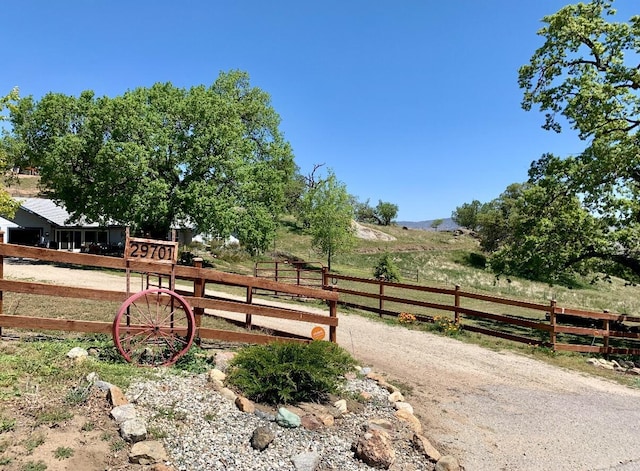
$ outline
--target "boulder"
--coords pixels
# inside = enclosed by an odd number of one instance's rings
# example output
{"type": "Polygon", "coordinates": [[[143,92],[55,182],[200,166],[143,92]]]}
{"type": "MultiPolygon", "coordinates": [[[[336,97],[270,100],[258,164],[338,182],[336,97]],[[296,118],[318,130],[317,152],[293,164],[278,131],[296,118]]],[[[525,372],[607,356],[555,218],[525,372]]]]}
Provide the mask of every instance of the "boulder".
{"type": "Polygon", "coordinates": [[[444,455],[436,464],[434,471],[460,471],[460,466],[456,458],[450,455],[444,455]]]}
{"type": "Polygon", "coordinates": [[[287,409],[281,406],[278,411],[276,418],[276,423],[281,426],[287,428],[296,428],[301,425],[301,421],[300,417],[287,409]]]}
{"type": "MultiPolygon", "coordinates": [[[[136,464],[147,465],[164,462],[168,460],[167,454],[161,442],[157,441],[142,441],[133,444],[129,453],[129,462],[136,464]]],[[[162,468],[155,467],[156,470],[160,471],[162,468]]]]}
{"type": "Polygon", "coordinates": [[[262,451],[268,447],[271,442],[275,439],[275,433],[270,427],[266,426],[261,426],[254,430],[251,438],[250,443],[253,448],[257,450],[262,451]]]}
{"type": "Polygon", "coordinates": [[[391,440],[388,434],[381,430],[373,430],[361,436],[356,445],[355,450],[355,456],[373,468],[384,469],[389,469],[395,460],[395,452],[392,446],[391,440]]]}
{"type": "Polygon", "coordinates": [[[135,443],[140,442],[146,440],[147,436],[146,424],[142,419],[138,418],[133,418],[125,421],[120,424],[120,433],[122,438],[126,441],[131,443],[135,443]]]}

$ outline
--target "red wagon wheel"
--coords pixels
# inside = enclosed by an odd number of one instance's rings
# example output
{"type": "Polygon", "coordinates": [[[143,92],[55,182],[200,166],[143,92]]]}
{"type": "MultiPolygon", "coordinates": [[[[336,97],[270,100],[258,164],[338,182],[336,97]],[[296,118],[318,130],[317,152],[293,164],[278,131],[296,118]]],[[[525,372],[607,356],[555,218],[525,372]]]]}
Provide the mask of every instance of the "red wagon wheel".
{"type": "Polygon", "coordinates": [[[121,306],[114,320],[112,329],[114,342],[120,352],[127,361],[145,366],[171,365],[188,351],[193,341],[195,333],[195,321],[191,308],[184,298],[173,291],[161,288],[152,288],[137,293],[128,298],[121,306]]]}

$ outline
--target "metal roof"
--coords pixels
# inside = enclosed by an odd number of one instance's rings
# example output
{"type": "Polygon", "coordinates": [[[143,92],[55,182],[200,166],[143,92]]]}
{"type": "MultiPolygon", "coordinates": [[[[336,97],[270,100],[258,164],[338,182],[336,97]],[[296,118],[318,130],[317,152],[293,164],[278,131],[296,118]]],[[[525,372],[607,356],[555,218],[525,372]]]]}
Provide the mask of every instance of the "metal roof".
{"type": "Polygon", "coordinates": [[[56,204],[53,200],[40,198],[26,198],[16,197],[15,200],[21,203],[20,208],[36,215],[59,227],[100,227],[99,222],[87,223],[82,217],[80,221],[74,223],[69,223],[68,221],[71,215],[67,211],[64,206],[56,204]]]}

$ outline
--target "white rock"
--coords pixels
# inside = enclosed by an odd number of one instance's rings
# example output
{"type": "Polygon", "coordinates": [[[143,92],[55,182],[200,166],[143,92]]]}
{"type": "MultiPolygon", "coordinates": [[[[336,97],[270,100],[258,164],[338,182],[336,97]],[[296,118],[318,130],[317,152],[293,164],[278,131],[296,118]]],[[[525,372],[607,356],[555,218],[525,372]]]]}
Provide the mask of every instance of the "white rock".
{"type": "Polygon", "coordinates": [[[88,357],[88,351],[80,347],[74,347],[67,353],[67,357],[74,359],[77,358],[84,357],[88,357]]]}

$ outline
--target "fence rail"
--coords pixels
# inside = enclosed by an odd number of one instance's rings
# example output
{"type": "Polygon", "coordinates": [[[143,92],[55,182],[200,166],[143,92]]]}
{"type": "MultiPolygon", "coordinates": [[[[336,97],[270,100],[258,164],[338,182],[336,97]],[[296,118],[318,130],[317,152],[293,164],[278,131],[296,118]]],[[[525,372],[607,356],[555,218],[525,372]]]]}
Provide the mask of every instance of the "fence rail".
{"type": "Polygon", "coordinates": [[[372,280],[326,272],[323,283],[324,287],[340,294],[339,304],[384,316],[399,316],[402,312],[410,311],[418,320],[432,322],[438,316],[444,316],[465,330],[532,345],[548,346],[558,351],[569,351],[608,354],[640,355],[640,324],[640,317],[602,312],[595,312],[557,306],[555,301],[545,304],[517,300],[464,291],[458,285],[453,289],[372,280]],[[586,319],[588,326],[573,326],[576,319],[586,319]],[[602,345],[594,345],[597,339],[602,345]]]}
{"type": "Polygon", "coordinates": [[[202,327],[203,318],[218,316],[206,310],[212,310],[244,314],[244,321],[234,321],[249,330],[263,327],[255,325],[253,316],[316,324],[327,327],[329,331],[329,340],[336,342],[338,324],[337,311],[338,294],[330,291],[314,289],[306,286],[295,286],[259,278],[225,273],[202,267],[202,260],[196,260],[194,267],[180,266],[134,261],[97,255],[75,253],[2,243],[4,234],[0,233],[0,335],[3,327],[100,333],[111,333],[113,323],[90,320],[77,320],[15,315],[9,315],[3,312],[3,301],[5,292],[50,296],[60,298],[72,298],[123,303],[127,297],[126,291],[102,290],[4,279],[4,257],[13,257],[98,268],[106,268],[124,271],[128,267],[130,271],[168,277],[174,274],[176,279],[193,283],[193,289],[180,291],[194,310],[197,331],[196,337],[236,342],[265,343],[282,340],[310,341],[311,337],[280,330],[273,331],[278,335],[266,335],[202,327]],[[328,315],[314,314],[286,308],[265,306],[254,302],[253,293],[257,288],[324,300],[328,305],[328,315]],[[206,286],[214,284],[237,287],[245,290],[244,301],[217,298],[206,294],[206,286]]]}

